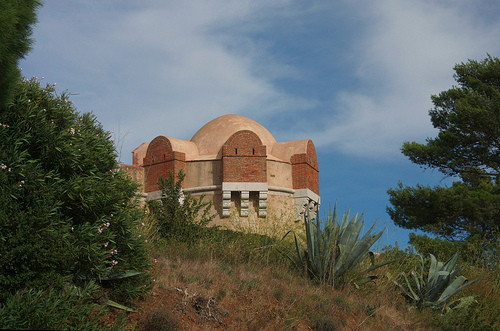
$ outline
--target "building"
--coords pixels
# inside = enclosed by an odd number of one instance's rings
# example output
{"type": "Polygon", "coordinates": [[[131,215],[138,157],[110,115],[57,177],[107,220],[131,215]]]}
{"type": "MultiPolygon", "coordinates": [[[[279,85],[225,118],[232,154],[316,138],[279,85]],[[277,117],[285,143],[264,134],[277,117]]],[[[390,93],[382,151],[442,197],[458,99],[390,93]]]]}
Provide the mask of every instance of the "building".
{"type": "Polygon", "coordinates": [[[319,188],[319,172],[315,147],[312,141],[307,139],[287,142],[277,142],[270,132],[260,124],[248,118],[238,115],[225,115],[211,121],[205,125],[188,141],[160,135],[148,143],[143,143],[133,151],[133,166],[123,167],[141,184],[146,200],[159,199],[161,195],[157,183],[160,176],[168,177],[171,170],[176,174],[182,169],[186,176],[183,182],[183,193],[190,192],[192,196],[203,194],[213,201],[214,225],[219,225],[238,230],[238,226],[251,227],[275,220],[283,222],[302,220],[306,207],[315,213],[320,203],[319,188]]]}

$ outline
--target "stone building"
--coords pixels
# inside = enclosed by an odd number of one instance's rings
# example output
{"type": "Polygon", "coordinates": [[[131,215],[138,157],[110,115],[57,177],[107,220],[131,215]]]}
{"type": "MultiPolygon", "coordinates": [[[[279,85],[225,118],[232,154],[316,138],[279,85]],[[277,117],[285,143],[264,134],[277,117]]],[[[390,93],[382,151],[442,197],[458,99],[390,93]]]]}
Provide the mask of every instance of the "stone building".
{"type": "Polygon", "coordinates": [[[260,124],[248,118],[238,115],[225,115],[211,121],[205,125],[188,141],[160,135],[148,143],[143,143],[133,151],[133,166],[123,166],[133,178],[141,184],[147,200],[161,198],[157,182],[160,176],[168,177],[170,170],[177,174],[181,168],[186,175],[183,184],[183,193],[190,192],[193,196],[202,194],[213,201],[214,225],[222,225],[232,229],[238,229],[237,224],[246,227],[264,222],[269,222],[273,219],[301,221],[307,207],[314,213],[320,204],[318,164],[314,144],[310,139],[285,142],[277,142],[271,133],[260,124]]]}

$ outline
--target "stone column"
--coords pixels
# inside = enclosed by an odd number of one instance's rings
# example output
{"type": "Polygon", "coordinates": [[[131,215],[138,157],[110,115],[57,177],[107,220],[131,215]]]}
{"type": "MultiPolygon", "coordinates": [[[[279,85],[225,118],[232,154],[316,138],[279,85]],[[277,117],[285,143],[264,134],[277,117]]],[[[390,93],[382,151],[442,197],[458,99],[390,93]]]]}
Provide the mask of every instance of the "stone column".
{"type": "Polygon", "coordinates": [[[267,196],[268,192],[266,191],[259,191],[259,217],[266,217],[267,215],[267,196]]]}
{"type": "Polygon", "coordinates": [[[246,217],[248,216],[249,212],[248,207],[249,209],[249,191],[241,191],[241,208],[240,215],[246,217]]]}
{"type": "Polygon", "coordinates": [[[222,193],[222,216],[224,217],[228,217],[230,216],[231,198],[231,191],[227,190],[223,190],[222,193]]]}

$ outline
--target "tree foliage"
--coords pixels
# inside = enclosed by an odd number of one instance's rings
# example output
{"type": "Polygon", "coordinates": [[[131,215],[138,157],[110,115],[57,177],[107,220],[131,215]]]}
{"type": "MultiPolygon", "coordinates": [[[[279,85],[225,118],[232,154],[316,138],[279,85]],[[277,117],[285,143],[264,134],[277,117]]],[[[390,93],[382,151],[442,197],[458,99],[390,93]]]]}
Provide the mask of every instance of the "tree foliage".
{"type": "Polygon", "coordinates": [[[0,110],[4,108],[13,95],[17,79],[21,76],[18,67],[18,61],[24,57],[31,47],[32,41],[30,37],[32,33],[32,27],[36,20],[36,10],[40,5],[40,1],[36,0],[2,0],[0,3],[0,110]]]}
{"type": "Polygon", "coordinates": [[[57,287],[67,282],[82,279],[100,279],[101,275],[126,270],[145,270],[148,266],[147,254],[136,231],[141,221],[141,214],[134,203],[135,186],[119,168],[115,159],[115,151],[110,136],[90,113],[80,114],[74,108],[67,94],[57,95],[52,84],[42,88],[39,81],[34,78],[19,81],[11,104],[6,111],[0,112],[0,198],[0,235],[0,301],[20,289],[26,287],[45,289],[49,285],[57,287]]]}
{"type": "Polygon", "coordinates": [[[489,56],[481,62],[472,60],[455,66],[455,78],[459,85],[431,97],[435,107],[429,112],[433,126],[439,130],[437,137],[427,139],[427,143],[405,142],[401,150],[413,162],[425,168],[437,169],[447,176],[453,176],[460,179],[448,187],[418,185],[412,188],[401,183],[397,188],[388,190],[392,207],[388,207],[388,212],[396,224],[405,228],[422,230],[452,240],[462,240],[476,236],[483,236],[489,239],[499,240],[495,235],[500,225],[500,189],[499,185],[500,165],[500,59],[489,56]]]}
{"type": "Polygon", "coordinates": [[[434,107],[429,113],[433,126],[439,130],[438,137],[427,139],[427,144],[412,142],[405,142],[401,151],[413,162],[427,168],[436,168],[447,175],[456,175],[479,171],[483,174],[497,177],[500,173],[500,59],[489,56],[484,60],[479,62],[472,60],[466,63],[459,64],[454,67],[456,73],[454,77],[459,85],[432,97],[434,107]]]}
{"type": "Polygon", "coordinates": [[[396,224],[409,229],[416,229],[434,234],[450,240],[462,240],[475,235],[482,235],[494,232],[500,219],[500,187],[489,178],[483,176],[474,181],[464,178],[462,182],[457,181],[448,187],[434,187],[419,185],[412,187],[401,184],[396,188],[387,190],[393,207],[388,209],[389,214],[396,224]]]}

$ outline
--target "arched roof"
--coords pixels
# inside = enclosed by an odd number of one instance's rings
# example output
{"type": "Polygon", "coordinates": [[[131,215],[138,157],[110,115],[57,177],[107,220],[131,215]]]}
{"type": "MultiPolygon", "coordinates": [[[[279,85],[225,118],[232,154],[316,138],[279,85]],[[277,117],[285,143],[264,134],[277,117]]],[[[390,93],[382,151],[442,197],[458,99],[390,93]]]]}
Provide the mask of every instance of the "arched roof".
{"type": "Polygon", "coordinates": [[[145,157],[150,158],[157,154],[162,154],[166,151],[173,151],[178,152],[185,153],[186,160],[192,160],[198,157],[198,152],[196,144],[188,140],[182,140],[175,138],[164,136],[158,136],[149,143],[145,157]]]}
{"type": "Polygon", "coordinates": [[[249,130],[255,133],[261,140],[263,145],[267,146],[267,150],[270,152],[276,141],[272,134],[264,127],[258,123],[246,117],[239,115],[230,114],[221,116],[211,121],[202,127],[190,140],[197,145],[200,156],[205,155],[213,156],[217,155],[226,141],[235,133],[242,130],[249,130]]]}
{"type": "Polygon", "coordinates": [[[305,139],[303,140],[297,140],[293,141],[276,143],[273,147],[271,154],[275,157],[284,161],[289,162],[292,156],[296,154],[306,154],[309,152],[313,152],[316,159],[316,154],[314,145],[311,139],[305,139]]]}

